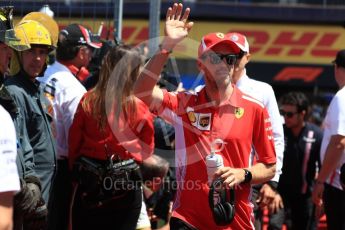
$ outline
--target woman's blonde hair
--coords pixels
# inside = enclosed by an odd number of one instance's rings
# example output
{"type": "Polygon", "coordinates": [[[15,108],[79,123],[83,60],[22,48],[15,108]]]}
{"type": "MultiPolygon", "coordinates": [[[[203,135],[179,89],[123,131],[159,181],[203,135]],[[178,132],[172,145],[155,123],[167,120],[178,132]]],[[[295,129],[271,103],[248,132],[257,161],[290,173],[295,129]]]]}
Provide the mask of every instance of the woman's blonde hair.
{"type": "Polygon", "coordinates": [[[117,121],[122,113],[126,120],[131,121],[136,117],[137,110],[135,101],[136,99],[133,93],[133,86],[138,77],[140,68],[143,64],[142,58],[139,53],[138,50],[127,45],[120,45],[110,49],[102,61],[99,75],[99,79],[95,87],[91,89],[88,96],[84,100],[82,104],[84,110],[88,113],[92,115],[94,119],[98,121],[99,128],[103,130],[105,127],[108,120],[107,112],[112,111],[114,114],[117,121]]]}

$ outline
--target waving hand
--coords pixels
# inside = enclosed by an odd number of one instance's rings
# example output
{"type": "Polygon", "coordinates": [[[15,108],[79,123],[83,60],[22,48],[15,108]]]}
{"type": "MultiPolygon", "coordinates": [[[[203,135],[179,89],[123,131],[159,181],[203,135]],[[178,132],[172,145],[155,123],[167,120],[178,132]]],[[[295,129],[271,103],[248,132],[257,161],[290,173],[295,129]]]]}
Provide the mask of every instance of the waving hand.
{"type": "Polygon", "coordinates": [[[185,38],[188,34],[193,25],[193,22],[187,22],[188,20],[189,15],[190,11],[190,8],[186,8],[183,14],[183,6],[180,2],[179,4],[175,3],[172,8],[170,7],[168,8],[166,16],[165,31],[164,45],[172,49],[175,45],[185,38]]]}

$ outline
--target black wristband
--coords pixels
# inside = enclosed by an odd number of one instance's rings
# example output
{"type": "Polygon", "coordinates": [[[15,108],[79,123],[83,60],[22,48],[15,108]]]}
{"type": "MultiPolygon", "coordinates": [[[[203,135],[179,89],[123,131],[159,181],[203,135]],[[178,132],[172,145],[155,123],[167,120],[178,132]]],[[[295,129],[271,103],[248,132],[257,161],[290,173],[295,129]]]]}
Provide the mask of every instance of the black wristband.
{"type": "Polygon", "coordinates": [[[278,182],[274,181],[269,181],[265,183],[270,186],[274,191],[276,191],[278,187],[278,182]]]}
{"type": "Polygon", "coordinates": [[[250,183],[250,182],[252,179],[252,173],[248,170],[243,168],[243,169],[245,172],[245,178],[243,182],[241,183],[250,183]]]}

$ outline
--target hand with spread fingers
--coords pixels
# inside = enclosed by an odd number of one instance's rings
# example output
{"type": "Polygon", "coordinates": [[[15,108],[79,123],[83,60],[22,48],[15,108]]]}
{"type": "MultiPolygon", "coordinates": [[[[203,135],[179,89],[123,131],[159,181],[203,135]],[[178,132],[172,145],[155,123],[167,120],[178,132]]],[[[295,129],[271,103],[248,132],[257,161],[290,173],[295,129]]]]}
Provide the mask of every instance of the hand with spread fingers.
{"type": "Polygon", "coordinates": [[[179,4],[175,3],[172,8],[170,7],[168,8],[166,16],[165,33],[165,37],[163,43],[162,43],[165,49],[166,48],[170,50],[178,43],[184,39],[188,34],[193,25],[193,22],[188,22],[188,18],[190,13],[190,8],[186,8],[183,14],[183,6],[180,2],[179,4]]]}

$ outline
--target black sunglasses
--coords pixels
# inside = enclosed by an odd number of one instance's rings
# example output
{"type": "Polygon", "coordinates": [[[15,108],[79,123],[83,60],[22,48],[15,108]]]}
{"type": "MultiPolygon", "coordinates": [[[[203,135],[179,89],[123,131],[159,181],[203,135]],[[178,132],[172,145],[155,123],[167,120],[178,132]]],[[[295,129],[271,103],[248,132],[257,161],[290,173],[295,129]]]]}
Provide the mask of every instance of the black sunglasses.
{"type": "Polygon", "coordinates": [[[238,60],[244,58],[242,57],[248,53],[241,50],[240,51],[238,55],[237,53],[237,58],[238,60]]]}
{"type": "Polygon", "coordinates": [[[282,110],[280,110],[280,114],[283,116],[285,116],[289,118],[291,118],[296,114],[298,114],[298,112],[286,112],[282,110]]]}
{"type": "MultiPolygon", "coordinates": [[[[218,64],[225,58],[227,64],[230,65],[234,65],[236,63],[238,56],[234,54],[221,54],[212,52],[207,55],[210,59],[210,63],[213,64],[218,64]]],[[[205,55],[203,59],[207,58],[205,57],[205,55]]]]}

